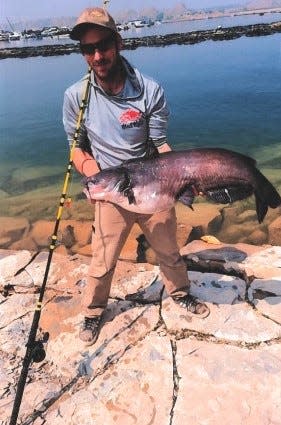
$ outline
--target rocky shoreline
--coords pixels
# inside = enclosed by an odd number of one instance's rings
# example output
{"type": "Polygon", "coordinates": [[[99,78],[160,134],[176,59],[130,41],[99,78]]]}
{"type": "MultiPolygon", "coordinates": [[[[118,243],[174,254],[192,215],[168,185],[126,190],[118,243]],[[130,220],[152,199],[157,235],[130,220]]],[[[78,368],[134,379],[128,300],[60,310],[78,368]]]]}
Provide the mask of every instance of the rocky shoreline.
{"type": "MultiPolygon", "coordinates": [[[[195,203],[193,212],[179,203],[176,205],[177,223],[177,239],[180,249],[186,244],[202,237],[210,235],[225,243],[246,243],[256,245],[272,245],[281,246],[281,208],[270,209],[263,223],[257,223],[256,211],[247,203],[247,207],[241,203],[226,207],[207,203],[195,203]]],[[[15,217],[0,216],[0,248],[5,249],[39,251],[48,249],[54,226],[54,220],[38,219],[34,221],[22,216],[15,217]]],[[[91,243],[93,211],[87,214],[82,210],[81,217],[67,215],[61,220],[58,237],[56,252],[65,255],[72,255],[77,254],[91,256],[91,243]]],[[[145,238],[139,226],[135,224],[132,229],[121,253],[121,258],[127,261],[156,263],[155,255],[145,238]]],[[[65,212],[70,214],[70,210],[65,212]]]]}
{"type": "MultiPolygon", "coordinates": [[[[208,304],[212,314],[203,320],[187,314],[169,298],[164,290],[158,266],[119,261],[115,273],[108,306],[103,316],[101,331],[97,342],[92,347],[83,347],[78,337],[81,320],[81,295],[90,258],[78,255],[67,256],[54,253],[43,304],[38,338],[48,331],[49,337],[46,347],[46,357],[43,362],[31,364],[20,410],[19,420],[21,424],[54,425],[92,424],[123,425],[202,423],[217,424],[227,421],[228,425],[242,424],[249,425],[280,424],[281,370],[281,246],[256,247],[245,244],[228,245],[222,244],[213,245],[197,240],[183,247],[181,253],[189,268],[191,263],[197,271],[189,271],[191,293],[208,304]],[[220,265],[220,272],[211,269],[214,264],[220,265]],[[210,272],[201,273],[203,264],[210,272]]],[[[0,332],[1,342],[0,355],[0,425],[8,425],[32,319],[47,260],[47,252],[14,251],[0,250],[0,332]]]]}
{"type": "MultiPolygon", "coordinates": [[[[139,47],[162,47],[175,44],[179,45],[186,44],[194,44],[210,40],[214,41],[229,40],[239,38],[243,36],[250,37],[272,35],[272,34],[281,32],[281,21],[265,24],[257,24],[242,26],[237,26],[225,28],[219,28],[211,30],[206,30],[194,31],[186,33],[181,33],[162,35],[158,35],[136,38],[132,38],[124,39],[124,50],[133,50],[139,47]]],[[[79,46],[75,43],[71,43],[67,44],[47,45],[39,46],[17,47],[0,49],[0,59],[13,58],[23,58],[41,56],[52,56],[76,53],[80,51],[79,46]]]]}

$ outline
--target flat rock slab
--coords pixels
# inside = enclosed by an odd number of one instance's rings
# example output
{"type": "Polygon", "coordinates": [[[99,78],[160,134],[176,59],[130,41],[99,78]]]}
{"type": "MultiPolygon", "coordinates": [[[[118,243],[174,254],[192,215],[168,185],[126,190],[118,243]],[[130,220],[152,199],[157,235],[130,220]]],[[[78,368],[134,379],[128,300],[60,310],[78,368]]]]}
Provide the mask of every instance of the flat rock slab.
{"type": "MultiPolygon", "coordinates": [[[[54,253],[48,274],[47,284],[48,288],[54,288],[59,291],[65,291],[70,293],[77,292],[79,289],[76,284],[87,274],[89,259],[78,255],[68,257],[60,254],[54,253]]],[[[9,284],[16,287],[39,287],[42,285],[46,269],[49,252],[40,252],[30,263],[15,276],[9,279],[9,284]]]]}
{"type": "Polygon", "coordinates": [[[273,277],[277,277],[281,275],[281,246],[273,246],[262,249],[258,252],[248,256],[243,262],[243,266],[248,276],[253,276],[257,278],[266,279],[273,277]]]}
{"type": "Polygon", "coordinates": [[[19,294],[14,294],[14,295],[6,299],[6,301],[1,304],[0,315],[0,329],[4,328],[9,324],[25,315],[35,309],[35,303],[36,297],[32,294],[21,295],[19,294]]]}
{"type": "Polygon", "coordinates": [[[272,297],[265,297],[264,299],[260,300],[256,299],[254,300],[254,304],[257,310],[265,316],[269,318],[277,323],[281,325],[281,297],[279,296],[276,296],[272,297]]]}
{"type": "Polygon", "coordinates": [[[4,250],[0,250],[0,286],[3,286],[9,283],[8,280],[14,277],[17,272],[22,268],[26,266],[31,259],[33,255],[28,251],[14,251],[12,252],[4,250]]]}
{"type": "MultiPolygon", "coordinates": [[[[41,406],[60,390],[60,385],[56,384],[50,380],[48,381],[35,381],[30,383],[26,385],[22,402],[19,414],[19,420],[24,421],[33,411],[41,406]]],[[[13,406],[15,394],[13,394],[0,400],[0,423],[7,424],[9,422],[1,422],[1,418],[10,418],[13,406]]]]}
{"type": "Polygon", "coordinates": [[[159,274],[159,267],[150,265],[134,264],[126,263],[118,261],[117,268],[113,281],[111,288],[110,295],[111,298],[121,298],[125,299],[129,295],[136,293],[136,291],[146,291],[157,278],[159,274]]]}
{"type": "Polygon", "coordinates": [[[216,425],[221,424],[236,425],[240,424],[249,425],[280,424],[281,376],[281,344],[250,350],[243,348],[189,340],[185,340],[177,341],[177,370],[180,377],[178,394],[173,417],[173,425],[191,424],[202,425],[216,425]]]}
{"type": "Polygon", "coordinates": [[[180,334],[185,331],[194,331],[201,334],[210,335],[225,341],[234,341],[244,343],[255,343],[272,340],[280,337],[281,330],[281,326],[257,313],[252,307],[244,303],[232,305],[226,304],[215,305],[207,302],[211,312],[207,318],[202,319],[191,316],[181,307],[176,304],[168,297],[163,303],[161,313],[164,321],[169,331],[176,334],[180,334]]]}
{"type": "MultiPolygon", "coordinates": [[[[223,242],[217,243],[208,243],[202,240],[195,240],[184,246],[181,250],[181,255],[188,255],[193,254],[197,255],[197,253],[203,253],[210,250],[219,251],[215,254],[218,260],[219,257],[223,261],[224,261],[225,254],[224,250],[229,251],[233,250],[234,253],[240,256],[237,258],[242,259],[245,255],[248,257],[253,254],[261,252],[264,248],[261,247],[243,243],[230,244],[222,243],[223,242]],[[219,256],[219,252],[222,254],[219,256]]],[[[228,251],[227,257],[229,257],[229,253],[228,251]]]]}
{"type": "Polygon", "coordinates": [[[203,301],[210,302],[216,304],[233,304],[238,301],[245,300],[246,289],[246,285],[245,281],[239,278],[230,276],[213,273],[206,273],[194,272],[190,271],[188,274],[190,280],[191,286],[191,294],[196,297],[203,301]]]}
{"type": "Polygon", "coordinates": [[[167,424],[173,400],[173,369],[171,348],[169,339],[152,334],[128,349],[118,363],[99,376],[84,389],[69,397],[46,416],[46,423],[54,425],[68,425],[72,424],[87,425],[97,424],[116,425],[150,424],[159,425],[167,424]]]}
{"type": "Polygon", "coordinates": [[[134,344],[141,339],[155,327],[159,319],[159,308],[155,306],[141,307],[135,307],[129,302],[115,302],[110,305],[104,315],[104,318],[98,340],[93,346],[87,347],[79,340],[78,333],[83,319],[82,314],[65,320],[64,325],[72,330],[62,332],[56,337],[50,340],[48,345],[47,358],[54,366],[54,372],[68,377],[72,377],[76,375],[78,371],[82,374],[90,376],[97,373],[104,368],[106,364],[117,361],[124,353],[130,345],[134,344]]]}

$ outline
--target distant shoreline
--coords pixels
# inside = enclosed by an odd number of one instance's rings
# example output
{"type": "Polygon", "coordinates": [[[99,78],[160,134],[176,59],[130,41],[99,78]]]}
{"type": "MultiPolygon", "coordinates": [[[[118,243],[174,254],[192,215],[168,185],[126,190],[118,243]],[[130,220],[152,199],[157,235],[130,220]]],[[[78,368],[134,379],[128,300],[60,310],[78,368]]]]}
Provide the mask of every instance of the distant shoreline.
{"type": "Polygon", "coordinates": [[[164,20],[163,23],[173,23],[178,22],[191,21],[207,19],[215,19],[227,17],[245,16],[254,15],[261,15],[275,13],[281,13],[281,7],[277,7],[279,8],[261,9],[255,9],[243,11],[233,11],[219,12],[217,11],[205,13],[198,13],[182,18],[173,19],[169,20],[164,20]]]}
{"type": "MultiPolygon", "coordinates": [[[[220,27],[210,30],[205,30],[193,31],[185,33],[178,33],[162,35],[156,35],[137,38],[129,38],[123,40],[124,50],[133,50],[139,47],[158,47],[176,44],[180,45],[185,44],[194,44],[209,40],[216,41],[235,39],[243,36],[250,37],[270,35],[281,32],[281,21],[277,22],[262,24],[253,24],[242,26],[227,27],[227,28],[220,27]]],[[[53,56],[77,53],[80,51],[78,44],[64,44],[22,47],[6,48],[0,50],[0,59],[15,58],[22,58],[42,56],[53,56]]]]}

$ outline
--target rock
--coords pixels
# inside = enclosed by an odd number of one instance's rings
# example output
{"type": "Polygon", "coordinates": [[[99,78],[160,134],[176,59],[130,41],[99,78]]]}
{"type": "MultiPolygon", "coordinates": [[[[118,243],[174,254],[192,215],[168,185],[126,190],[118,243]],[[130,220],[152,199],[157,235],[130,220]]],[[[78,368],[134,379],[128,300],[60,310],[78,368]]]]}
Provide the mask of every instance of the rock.
{"type": "Polygon", "coordinates": [[[238,224],[233,223],[235,224],[224,225],[221,229],[217,236],[221,241],[225,241],[225,242],[233,244],[237,243],[243,239],[247,238],[249,234],[251,234],[255,229],[256,231],[256,223],[252,222],[248,223],[238,224]]]}
{"type": "Polygon", "coordinates": [[[54,227],[54,223],[49,221],[43,220],[39,220],[33,224],[32,229],[30,233],[31,238],[32,238],[38,247],[46,247],[46,248],[50,245],[54,227]]]}
{"type": "Polygon", "coordinates": [[[257,220],[257,215],[255,211],[253,210],[245,210],[243,213],[239,214],[236,220],[238,223],[253,222],[253,221],[256,222],[257,220]]]}
{"type": "Polygon", "coordinates": [[[244,280],[235,277],[223,275],[212,273],[202,273],[189,271],[188,275],[190,280],[191,286],[191,293],[196,297],[203,301],[211,302],[215,304],[233,304],[242,300],[245,300],[246,288],[246,284],[244,280]]]}
{"type": "MultiPolygon", "coordinates": [[[[41,404],[46,402],[55,394],[59,392],[60,388],[59,383],[49,382],[46,386],[46,382],[34,381],[36,382],[31,382],[26,385],[19,415],[21,421],[28,417],[30,413],[38,408],[41,404]]],[[[10,396],[5,399],[2,407],[0,403],[0,417],[5,417],[8,413],[10,418],[12,410],[14,400],[14,396],[10,396]]]]}
{"type": "Polygon", "coordinates": [[[256,343],[270,340],[274,338],[278,338],[281,330],[280,326],[268,319],[262,317],[249,306],[243,303],[231,305],[225,304],[214,305],[207,302],[211,312],[207,318],[203,319],[192,317],[183,311],[185,310],[177,305],[169,298],[163,301],[162,312],[163,319],[169,331],[181,335],[182,332],[195,331],[207,335],[212,335],[217,338],[226,341],[231,341],[251,343],[256,343]]]}
{"type": "Polygon", "coordinates": [[[56,409],[46,415],[47,423],[55,425],[69,425],[73,423],[81,425],[98,424],[114,425],[133,424],[166,424],[173,401],[173,369],[171,348],[168,338],[162,338],[156,335],[151,335],[143,342],[141,341],[129,348],[120,359],[120,361],[103,374],[97,377],[87,388],[79,391],[71,397],[61,402],[59,406],[60,415],[56,409]]]}
{"type": "MultiPolygon", "coordinates": [[[[94,345],[87,347],[79,340],[78,333],[83,318],[81,312],[81,296],[90,259],[79,255],[63,256],[54,252],[39,325],[40,333],[49,331],[50,337],[46,347],[46,357],[43,363],[31,365],[19,417],[21,423],[64,425],[102,423],[107,425],[152,423],[156,425],[187,422],[216,424],[226,422],[235,425],[240,423],[251,424],[278,423],[281,374],[281,350],[280,346],[281,314],[281,247],[257,247],[250,245],[212,245],[202,241],[194,241],[183,248],[208,263],[212,257],[226,266],[232,260],[243,270],[254,269],[254,273],[244,279],[221,274],[189,272],[192,294],[207,302],[212,313],[205,320],[193,317],[172,301],[164,291],[158,268],[145,263],[141,264],[119,261],[114,276],[108,306],[103,315],[99,337],[94,345]],[[252,279],[262,269],[266,269],[265,277],[252,279]]],[[[0,399],[0,416],[3,424],[9,421],[14,396],[33,316],[37,295],[32,294],[45,271],[48,252],[42,252],[29,260],[9,278],[17,289],[30,292],[0,298],[0,399]]],[[[15,251],[0,251],[0,261],[15,257],[15,251]]]]}
{"type": "Polygon", "coordinates": [[[265,317],[267,317],[280,324],[281,326],[281,296],[268,296],[261,299],[254,299],[254,304],[258,311],[262,313],[265,317]]]}
{"type": "Polygon", "coordinates": [[[67,256],[70,252],[71,254],[71,250],[69,253],[69,251],[65,245],[61,244],[56,247],[56,254],[62,255],[63,256],[67,256]]]}
{"type": "Polygon", "coordinates": [[[8,238],[9,240],[10,238],[10,242],[16,241],[23,237],[27,235],[30,226],[28,220],[24,218],[6,217],[0,217],[0,240],[2,240],[2,244],[6,246],[8,238]],[[3,243],[5,239],[6,239],[6,243],[3,243]]]}
{"type": "MultiPolygon", "coordinates": [[[[58,236],[58,240],[66,246],[66,248],[70,248],[76,243],[81,247],[88,244],[91,240],[92,228],[92,222],[90,221],[82,222],[84,221],[68,220],[62,220],[59,227],[58,236]]],[[[49,221],[44,220],[40,220],[35,222],[30,233],[30,235],[35,242],[39,247],[44,247],[48,248],[50,244],[52,235],[54,230],[54,223],[49,221]]]]}
{"type": "Polygon", "coordinates": [[[184,246],[180,251],[181,255],[188,255],[194,253],[194,254],[211,250],[211,249],[215,250],[228,248],[232,248],[236,251],[240,251],[241,255],[245,255],[248,257],[253,254],[258,253],[264,250],[264,248],[247,244],[240,243],[236,244],[228,244],[221,242],[220,245],[209,244],[200,240],[196,240],[198,241],[193,241],[184,246]]]}
{"type": "Polygon", "coordinates": [[[274,277],[279,277],[281,269],[281,247],[277,246],[273,247],[272,246],[268,247],[261,247],[257,252],[250,255],[244,260],[242,265],[244,268],[248,276],[259,278],[266,279],[274,277]]]}
{"type": "Polygon", "coordinates": [[[89,375],[97,375],[104,368],[120,359],[128,348],[146,335],[155,327],[158,320],[158,308],[153,306],[143,307],[133,307],[131,302],[124,302],[115,303],[109,305],[103,319],[103,323],[98,340],[95,345],[88,347],[86,351],[82,342],[77,344],[78,338],[78,332],[83,318],[81,315],[65,320],[64,324],[73,328],[72,332],[61,332],[60,335],[51,340],[48,345],[48,361],[52,362],[54,369],[54,373],[62,374],[70,377],[77,373],[77,368],[82,373],[89,375]],[[131,327],[131,323],[138,325],[131,327]]]}
{"type": "Polygon", "coordinates": [[[82,248],[78,245],[74,245],[71,250],[73,254],[74,253],[78,253],[83,256],[86,256],[91,257],[92,255],[92,249],[91,244],[88,244],[82,247],[82,248]]]}
{"type": "Polygon", "coordinates": [[[22,238],[19,240],[12,243],[9,243],[9,249],[14,250],[23,250],[34,251],[34,253],[37,249],[38,248],[36,242],[35,244],[34,240],[29,236],[22,238]]]}
{"type": "Polygon", "coordinates": [[[248,296],[250,301],[254,304],[258,311],[262,313],[266,317],[268,317],[276,322],[281,323],[281,268],[279,277],[274,277],[271,279],[256,279],[252,282],[250,287],[248,291],[248,296]]]}
{"type": "MultiPolygon", "coordinates": [[[[78,255],[68,257],[54,252],[48,273],[48,278],[47,280],[48,288],[55,288],[56,290],[68,293],[77,293],[79,290],[77,283],[86,276],[88,268],[89,261],[86,257],[82,257],[78,255]]],[[[41,252],[36,256],[34,257],[32,262],[22,269],[21,272],[7,280],[6,278],[6,282],[13,286],[19,286],[41,287],[45,275],[49,253],[47,252],[41,252]]]]}
{"type": "Polygon", "coordinates": [[[247,240],[249,244],[250,243],[257,245],[261,245],[265,244],[268,240],[268,236],[266,232],[259,229],[255,229],[251,234],[247,236],[247,240]]]}
{"type": "Polygon", "coordinates": [[[271,245],[281,245],[281,217],[277,217],[273,222],[269,224],[268,229],[268,240],[271,245]]]}
{"type": "Polygon", "coordinates": [[[6,285],[9,279],[13,277],[20,269],[26,266],[32,257],[31,253],[28,251],[22,251],[16,252],[10,251],[0,250],[0,286],[6,285]]]}
{"type": "Polygon", "coordinates": [[[132,294],[134,294],[137,292],[144,292],[155,282],[159,275],[159,268],[149,265],[135,264],[119,261],[114,275],[110,293],[110,298],[124,299],[132,294]]]}
{"type": "Polygon", "coordinates": [[[173,425],[182,425],[183,421],[187,423],[216,425],[227,422],[228,425],[236,425],[244,423],[248,425],[263,425],[267,423],[280,424],[279,403],[281,395],[281,363],[280,359],[281,351],[280,345],[264,347],[253,350],[226,345],[221,345],[186,339],[178,341],[176,358],[178,375],[180,376],[179,387],[173,418],[173,425]]]}
{"type": "Polygon", "coordinates": [[[8,248],[12,242],[12,237],[6,237],[8,236],[0,238],[0,247],[3,249],[8,248]]]}
{"type": "Polygon", "coordinates": [[[253,302],[254,298],[263,298],[267,295],[281,296],[281,269],[280,271],[280,276],[278,277],[274,277],[271,279],[254,279],[251,283],[250,287],[248,291],[249,300],[253,302]],[[265,295],[262,297],[262,293],[265,295]]]}
{"type": "Polygon", "coordinates": [[[23,316],[27,313],[32,311],[35,306],[35,295],[29,294],[23,296],[19,294],[15,294],[12,296],[7,298],[6,301],[1,304],[0,319],[0,328],[6,327],[10,323],[23,316]]]}
{"type": "MultiPolygon", "coordinates": [[[[9,323],[8,319],[1,330],[1,353],[11,354],[15,356],[19,356],[21,360],[25,354],[26,349],[26,345],[31,326],[32,320],[32,308],[26,310],[23,316],[16,317],[15,312],[9,311],[9,312],[14,320],[10,321],[9,323]]],[[[34,306],[35,304],[35,297],[34,299],[34,306]]],[[[20,295],[21,297],[24,295],[20,295]]]]}
{"type": "Polygon", "coordinates": [[[178,202],[176,205],[176,214],[177,218],[178,226],[183,225],[187,228],[186,238],[186,242],[189,235],[190,225],[192,228],[201,227],[202,234],[208,234],[209,223],[216,218],[220,216],[219,207],[216,205],[204,203],[197,203],[193,205],[194,211],[178,202]]]}

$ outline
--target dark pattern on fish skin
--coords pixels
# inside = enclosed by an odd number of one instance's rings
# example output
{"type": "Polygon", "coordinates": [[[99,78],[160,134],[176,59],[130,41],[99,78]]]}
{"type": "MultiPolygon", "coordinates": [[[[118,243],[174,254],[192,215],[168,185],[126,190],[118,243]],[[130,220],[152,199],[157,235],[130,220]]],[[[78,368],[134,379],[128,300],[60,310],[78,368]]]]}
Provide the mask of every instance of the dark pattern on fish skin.
{"type": "Polygon", "coordinates": [[[225,204],[232,203],[235,201],[244,199],[252,195],[253,193],[253,187],[250,185],[244,184],[246,185],[242,185],[230,186],[221,188],[209,189],[206,192],[206,198],[215,202],[225,204]]]}
{"type": "Polygon", "coordinates": [[[124,196],[128,198],[129,204],[136,203],[136,202],[133,190],[132,189],[132,181],[127,169],[125,167],[124,170],[124,179],[119,186],[118,191],[123,193],[124,196]]]}

